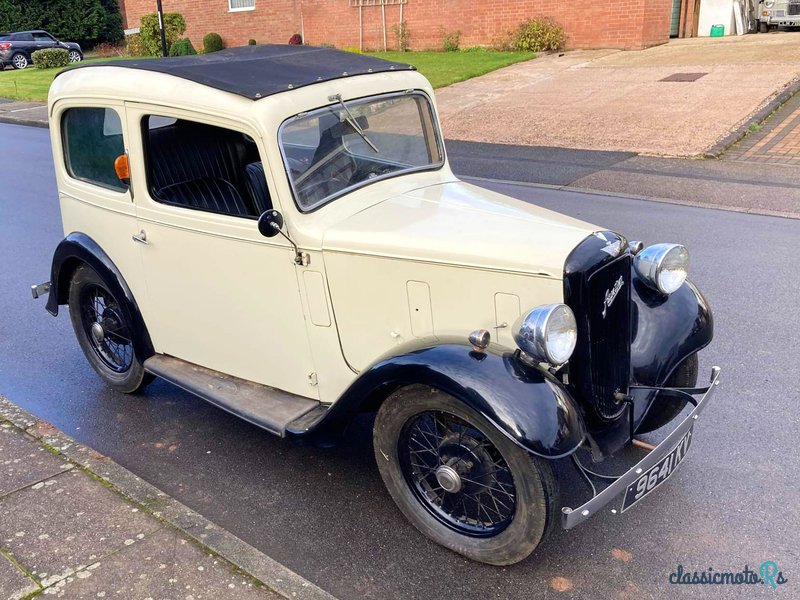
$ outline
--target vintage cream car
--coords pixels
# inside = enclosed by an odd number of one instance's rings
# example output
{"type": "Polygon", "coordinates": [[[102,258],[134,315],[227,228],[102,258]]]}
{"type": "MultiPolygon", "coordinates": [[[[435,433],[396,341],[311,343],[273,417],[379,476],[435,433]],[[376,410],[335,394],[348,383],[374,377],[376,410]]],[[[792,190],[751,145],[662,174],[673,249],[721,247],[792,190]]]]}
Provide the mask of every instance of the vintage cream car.
{"type": "Polygon", "coordinates": [[[449,169],[429,81],[409,66],[333,50],[292,46],[257,46],[200,56],[87,65],[62,72],[51,86],[48,109],[65,238],[55,250],[49,282],[32,287],[34,297],[49,291],[47,310],[54,315],[66,303],[80,346],[97,373],[119,392],[136,393],[157,375],[279,436],[331,442],[359,412],[375,411],[374,450],[379,470],[397,506],[420,531],[442,545],[478,561],[506,565],[526,558],[555,523],[571,529],[620,495],[622,512],[663,483],[686,454],[694,424],[719,376],[715,367],[709,387],[696,388],[697,352],[712,340],[712,317],[703,295],[687,280],[688,254],[681,245],[630,243],[616,233],[459,181],[449,169]],[[588,467],[633,444],[650,451],[617,478],[588,467]],[[693,407],[656,448],[633,438],[675,420],[688,401],[693,407]],[[552,463],[560,459],[584,479],[586,490],[560,489],[552,463]]]}

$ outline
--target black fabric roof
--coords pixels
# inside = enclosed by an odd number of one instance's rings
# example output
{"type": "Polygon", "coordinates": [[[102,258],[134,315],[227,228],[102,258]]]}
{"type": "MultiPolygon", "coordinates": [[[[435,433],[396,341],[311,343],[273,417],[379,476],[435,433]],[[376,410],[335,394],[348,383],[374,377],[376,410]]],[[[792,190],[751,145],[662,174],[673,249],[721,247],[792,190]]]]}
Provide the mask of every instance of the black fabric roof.
{"type": "Polygon", "coordinates": [[[77,65],[72,68],[93,68],[99,66],[111,66],[144,70],[168,74],[256,100],[267,96],[319,82],[333,80],[350,76],[399,70],[414,70],[412,66],[340,50],[294,45],[261,45],[239,47],[202,55],[151,59],[128,59],[77,65]]]}

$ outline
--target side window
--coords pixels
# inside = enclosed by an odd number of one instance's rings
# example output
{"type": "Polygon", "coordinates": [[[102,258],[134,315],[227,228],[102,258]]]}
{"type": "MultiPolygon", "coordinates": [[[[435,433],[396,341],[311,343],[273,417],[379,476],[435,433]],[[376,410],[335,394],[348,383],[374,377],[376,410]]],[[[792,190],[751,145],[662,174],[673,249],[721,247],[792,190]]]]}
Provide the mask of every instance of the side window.
{"type": "Polygon", "coordinates": [[[34,41],[43,42],[52,42],[54,41],[48,34],[39,32],[38,33],[34,33],[33,36],[34,41]]]}
{"type": "Polygon", "coordinates": [[[125,153],[120,116],[112,108],[84,107],[67,109],[62,116],[62,137],[66,169],[71,177],[118,191],[126,191],[129,187],[118,178],[114,165],[116,158],[125,153]]]}
{"type": "Polygon", "coordinates": [[[151,196],[156,201],[185,208],[254,219],[272,207],[262,163],[255,142],[247,135],[237,131],[192,121],[157,115],[143,117],[142,128],[148,184],[151,196]]]}

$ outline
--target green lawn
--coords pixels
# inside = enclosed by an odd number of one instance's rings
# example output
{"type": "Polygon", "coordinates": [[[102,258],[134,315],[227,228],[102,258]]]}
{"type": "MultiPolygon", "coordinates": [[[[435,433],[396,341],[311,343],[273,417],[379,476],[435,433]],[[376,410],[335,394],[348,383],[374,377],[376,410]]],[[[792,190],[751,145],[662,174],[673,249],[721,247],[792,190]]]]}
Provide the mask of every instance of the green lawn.
{"type": "Polygon", "coordinates": [[[434,88],[442,87],[469,79],[515,63],[535,58],[535,54],[526,52],[497,52],[482,50],[472,51],[438,52],[423,51],[415,52],[380,52],[367,54],[377,57],[413,65],[424,75],[429,79],[434,88]]]}
{"type": "MultiPolygon", "coordinates": [[[[534,58],[535,54],[523,52],[499,52],[476,50],[474,51],[440,52],[382,52],[369,54],[377,57],[413,65],[432,82],[433,87],[438,88],[469,79],[512,64],[534,58]]],[[[30,67],[22,71],[7,69],[0,73],[0,97],[22,100],[46,101],[49,87],[59,69],[38,69],[30,67]]],[[[87,62],[113,59],[88,59],[87,62]]]]}
{"type": "MultiPolygon", "coordinates": [[[[8,68],[0,72],[0,97],[18,100],[29,100],[45,102],[51,82],[61,69],[38,69],[32,66],[22,70],[15,70],[8,68]]],[[[104,58],[100,59],[88,59],[84,62],[92,62],[114,60],[113,58],[104,58]]]]}

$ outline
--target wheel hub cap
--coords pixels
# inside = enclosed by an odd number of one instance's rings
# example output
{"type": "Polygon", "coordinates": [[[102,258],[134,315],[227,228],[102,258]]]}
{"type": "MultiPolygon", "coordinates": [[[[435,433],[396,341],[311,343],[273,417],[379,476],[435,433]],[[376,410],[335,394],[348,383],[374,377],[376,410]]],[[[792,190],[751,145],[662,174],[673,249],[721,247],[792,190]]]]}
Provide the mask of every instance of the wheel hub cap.
{"type": "Polygon", "coordinates": [[[435,475],[440,486],[448,493],[456,493],[460,491],[462,487],[462,481],[460,475],[455,469],[448,465],[441,465],[436,470],[435,475]]]}
{"type": "Polygon", "coordinates": [[[102,342],[105,336],[105,332],[103,327],[100,323],[96,323],[92,324],[91,329],[91,334],[93,338],[98,344],[102,342]]]}

